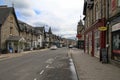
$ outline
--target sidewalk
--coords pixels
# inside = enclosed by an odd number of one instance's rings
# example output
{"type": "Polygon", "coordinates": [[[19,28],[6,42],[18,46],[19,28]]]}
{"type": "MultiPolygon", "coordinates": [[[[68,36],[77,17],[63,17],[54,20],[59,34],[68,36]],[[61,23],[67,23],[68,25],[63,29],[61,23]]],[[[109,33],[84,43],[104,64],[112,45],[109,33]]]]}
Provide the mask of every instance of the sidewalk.
{"type": "Polygon", "coordinates": [[[42,49],[38,50],[26,51],[19,53],[12,53],[4,54],[0,54],[0,61],[3,60],[9,59],[15,57],[19,57],[29,53],[32,53],[38,51],[43,51],[48,49],[42,49]]]}
{"type": "Polygon", "coordinates": [[[117,67],[111,64],[101,64],[103,63],[99,62],[99,59],[95,57],[91,57],[90,55],[86,54],[81,50],[74,49],[76,50],[72,50],[72,57],[76,67],[77,72],[79,79],[80,80],[120,80],[120,68],[117,67]]]}

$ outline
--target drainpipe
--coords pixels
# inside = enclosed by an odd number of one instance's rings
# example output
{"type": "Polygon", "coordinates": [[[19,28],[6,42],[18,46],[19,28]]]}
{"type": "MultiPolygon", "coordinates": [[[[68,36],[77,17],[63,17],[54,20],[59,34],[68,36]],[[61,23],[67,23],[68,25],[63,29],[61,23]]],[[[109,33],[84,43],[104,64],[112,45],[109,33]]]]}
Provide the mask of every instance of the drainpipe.
{"type": "Polygon", "coordinates": [[[1,29],[2,25],[0,23],[0,54],[2,52],[1,49],[1,29]]]}
{"type": "Polygon", "coordinates": [[[109,0],[107,0],[107,20],[106,24],[107,28],[107,42],[106,46],[107,50],[107,60],[109,63],[109,57],[110,59],[109,55],[110,49],[109,51],[110,47],[110,43],[109,41],[110,39],[109,40],[110,36],[109,38],[110,34],[109,21],[109,0]]]}

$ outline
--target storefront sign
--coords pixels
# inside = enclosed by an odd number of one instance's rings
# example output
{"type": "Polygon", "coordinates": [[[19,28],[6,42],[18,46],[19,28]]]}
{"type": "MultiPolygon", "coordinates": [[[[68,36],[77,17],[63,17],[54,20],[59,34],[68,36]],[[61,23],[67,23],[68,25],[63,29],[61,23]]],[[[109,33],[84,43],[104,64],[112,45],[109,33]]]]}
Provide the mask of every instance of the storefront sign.
{"type": "Polygon", "coordinates": [[[77,37],[79,39],[83,36],[81,34],[77,34],[76,38],[77,37]]]}
{"type": "Polygon", "coordinates": [[[120,30],[120,23],[118,23],[112,26],[112,31],[115,31],[120,30]]]}
{"type": "Polygon", "coordinates": [[[102,31],[106,31],[107,29],[107,27],[101,26],[103,27],[99,27],[98,30],[102,31]]]}

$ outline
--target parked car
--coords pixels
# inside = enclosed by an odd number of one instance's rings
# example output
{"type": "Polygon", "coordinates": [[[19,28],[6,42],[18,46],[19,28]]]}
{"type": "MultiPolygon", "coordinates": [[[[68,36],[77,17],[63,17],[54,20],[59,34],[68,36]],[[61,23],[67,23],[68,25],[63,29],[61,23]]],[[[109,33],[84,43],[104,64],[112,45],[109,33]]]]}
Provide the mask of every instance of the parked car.
{"type": "Polygon", "coordinates": [[[49,48],[52,50],[56,50],[57,48],[57,46],[55,45],[53,45],[49,48]]]}
{"type": "Polygon", "coordinates": [[[73,48],[73,45],[69,45],[69,48],[73,48]]]}

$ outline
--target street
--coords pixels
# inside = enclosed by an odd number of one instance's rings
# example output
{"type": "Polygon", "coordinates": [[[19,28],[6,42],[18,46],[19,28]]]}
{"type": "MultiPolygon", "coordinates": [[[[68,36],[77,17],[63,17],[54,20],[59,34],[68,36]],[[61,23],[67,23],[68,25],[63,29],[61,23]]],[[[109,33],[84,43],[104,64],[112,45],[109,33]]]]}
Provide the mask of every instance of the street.
{"type": "Polygon", "coordinates": [[[68,55],[68,53],[70,50],[66,48],[60,48],[56,50],[53,50],[40,51],[32,52],[34,53],[24,55],[19,57],[15,57],[13,58],[0,61],[0,80],[77,80],[76,74],[74,74],[75,72],[76,71],[71,68],[74,67],[73,64],[70,59],[68,55]]]}

